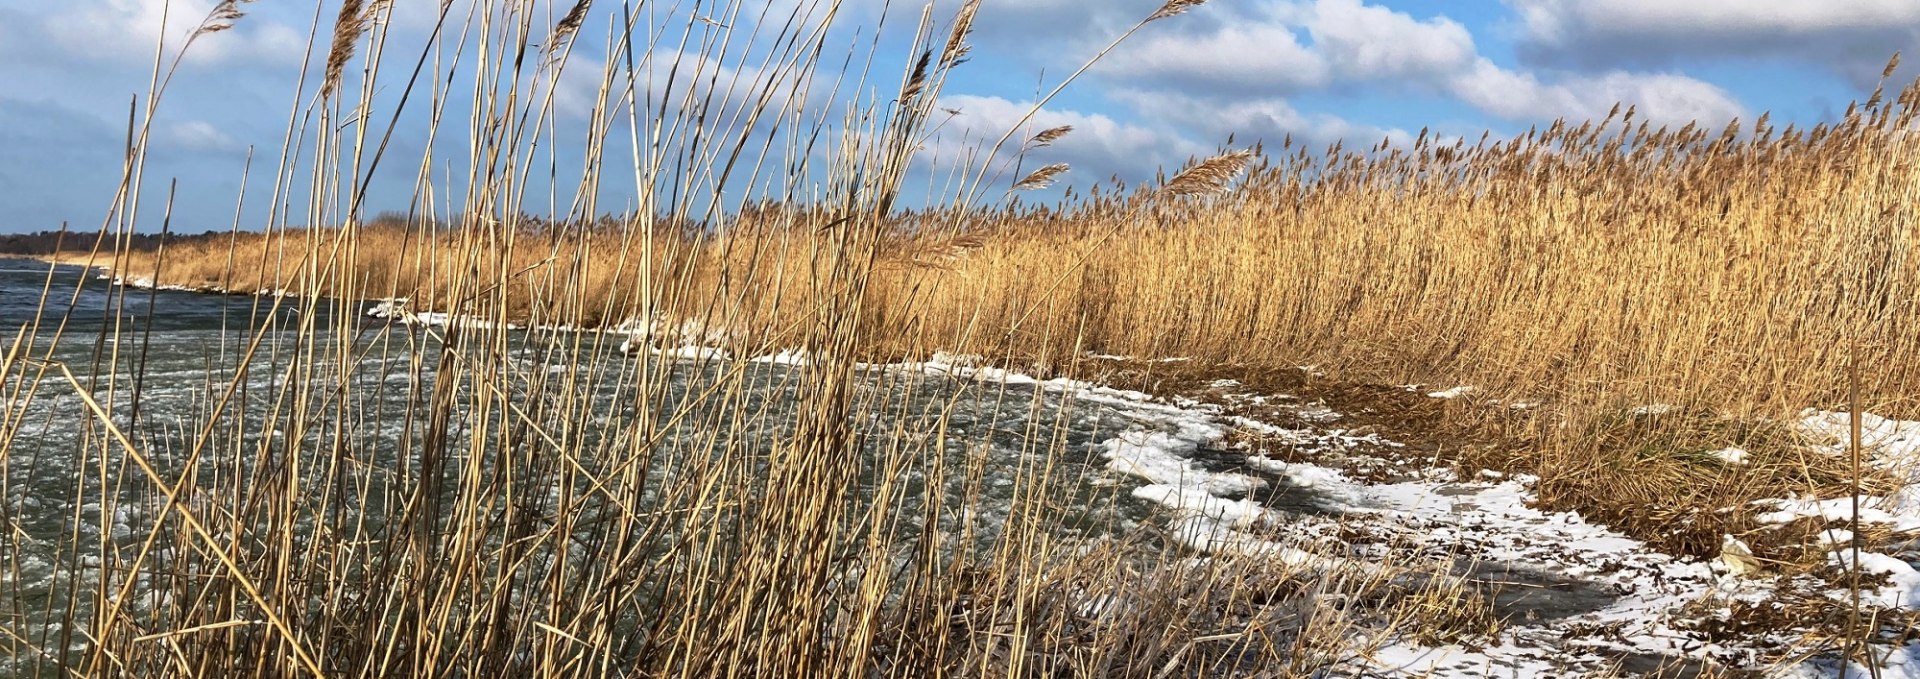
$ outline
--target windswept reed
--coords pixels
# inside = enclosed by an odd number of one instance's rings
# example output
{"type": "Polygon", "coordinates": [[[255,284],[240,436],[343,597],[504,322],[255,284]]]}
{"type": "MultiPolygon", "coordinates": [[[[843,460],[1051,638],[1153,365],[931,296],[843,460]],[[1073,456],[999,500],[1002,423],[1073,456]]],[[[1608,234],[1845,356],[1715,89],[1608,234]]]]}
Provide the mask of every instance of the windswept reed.
{"type": "MultiPolygon", "coordinates": [[[[10,605],[0,626],[16,674],[35,676],[1123,676],[1312,676],[1405,633],[1432,643],[1486,636],[1496,625],[1446,579],[1380,576],[1423,568],[1298,568],[1233,556],[1196,562],[1108,515],[1100,538],[1068,538],[1066,516],[1102,502],[1083,485],[1086,427],[1040,393],[957,387],[864,364],[954,349],[1040,372],[1074,372],[1088,352],[1179,358],[1253,372],[1316,366],[1335,380],[1477,386],[1492,403],[1447,406],[1450,424],[1527,442],[1461,459],[1542,473],[1544,491],[1649,507],[1675,484],[1734,486],[1744,480],[1669,464],[1674,441],[1737,435],[1714,416],[1648,426],[1626,414],[1649,403],[1743,419],[1833,403],[1844,391],[1844,347],[1858,341],[1870,409],[1910,413],[1920,382],[1912,138],[1920,85],[1854,108],[1837,125],[1652,128],[1632,111],[1476,143],[1422,134],[1413,147],[1225,149],[1149,186],[1075,188],[1059,206],[984,205],[986,163],[958,189],[954,207],[902,208],[897,201],[951,70],[964,64],[978,2],[965,2],[945,26],[922,13],[897,84],[870,83],[859,65],[839,84],[821,70],[839,3],[726,4],[680,13],[624,5],[605,19],[609,44],[584,130],[562,131],[553,104],[576,38],[593,33],[594,7],[504,0],[449,14],[418,61],[447,67],[402,104],[431,111],[430,137],[462,135],[457,159],[427,146],[408,172],[418,192],[408,212],[367,219],[366,187],[397,177],[377,115],[391,3],[346,1],[273,167],[270,223],[139,253],[115,247],[137,228],[144,132],[92,256],[125,278],[264,296],[229,299],[195,358],[200,382],[170,402],[148,390],[153,340],[112,307],[98,327],[29,323],[0,357],[0,487],[56,488],[56,500],[7,495],[6,516],[33,516],[0,542],[10,605]],[[538,196],[558,135],[589,139],[580,185],[538,196]],[[407,311],[446,313],[440,324],[369,322],[363,301],[405,297],[407,311]],[[623,216],[600,217],[598,184],[628,175],[635,198],[623,216]],[[773,368],[746,359],[780,350],[797,365],[773,368]],[[1021,453],[989,465],[997,435],[1021,453]]],[[[1114,41],[1200,3],[1170,0],[1114,41]]],[[[1067,170],[1048,163],[1013,185],[1042,189],[1067,170]]],[[[1027,137],[1018,152],[1036,152],[1071,131],[1062,126],[1027,137]]],[[[241,20],[236,4],[222,3],[209,26],[241,20]]],[[[151,121],[166,79],[157,77],[140,129],[151,121]]]]}

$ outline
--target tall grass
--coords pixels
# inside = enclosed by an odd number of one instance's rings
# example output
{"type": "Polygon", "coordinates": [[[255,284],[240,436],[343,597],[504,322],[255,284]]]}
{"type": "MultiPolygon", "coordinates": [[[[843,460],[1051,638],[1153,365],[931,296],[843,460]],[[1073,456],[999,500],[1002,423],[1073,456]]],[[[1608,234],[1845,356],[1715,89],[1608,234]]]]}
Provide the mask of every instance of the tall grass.
{"type": "MultiPolygon", "coordinates": [[[[1891,100],[1853,109],[1843,121],[1806,130],[1753,126],[1654,128],[1625,116],[1553,127],[1504,141],[1422,140],[1412,149],[1271,148],[1230,192],[1194,195],[1178,176],[1166,184],[1093,193],[1051,207],[934,209],[889,218],[867,296],[879,301],[863,323],[873,338],[897,338],[912,330],[928,344],[1061,363],[1073,347],[1144,356],[1180,355],[1261,368],[1313,363],[1366,379],[1462,383],[1527,400],[1631,405],[1659,402],[1752,414],[1838,403],[1844,340],[1861,340],[1870,394],[1905,395],[1915,387],[1913,225],[1917,170],[1907,158],[1919,90],[1910,87],[1891,100]],[[1045,328],[1074,329],[1039,342],[1045,328]]],[[[639,231],[664,244],[647,263],[600,260],[584,267],[600,278],[569,289],[592,302],[573,315],[536,314],[524,300],[550,295],[523,285],[509,294],[519,320],[606,326],[652,313],[690,315],[731,276],[768,310],[785,290],[766,284],[810,265],[795,214],[767,207],[692,225],[622,221],[547,223],[521,237],[542,242],[585,242],[590,253],[616,252],[639,231]],[[685,271],[697,284],[648,299],[620,298],[617,281],[640,269],[685,271]]],[[[355,273],[376,287],[447,309],[432,273],[499,243],[417,225],[361,235],[383,245],[355,273]],[[400,247],[409,238],[445,245],[400,247]]],[[[169,253],[162,282],[249,290],[292,285],[283,268],[244,266],[237,281],[225,266],[230,244],[207,241],[169,253]]],[[[280,258],[290,239],[246,234],[238,247],[240,262],[280,258]]],[[[541,250],[481,264],[505,272],[546,270],[541,250]]],[[[770,313],[755,312],[758,327],[781,327],[770,313]]],[[[1904,412],[1912,402],[1874,404],[1904,412]]]]}
{"type": "MultiPolygon", "coordinates": [[[[15,604],[0,625],[16,671],[37,676],[1185,676],[1201,673],[1314,673],[1459,606],[1429,606],[1374,573],[1285,568],[1254,559],[1182,560],[1144,533],[1091,542],[1064,538],[1062,495],[1080,488],[1064,417],[1035,406],[1018,424],[1026,448],[1003,517],[979,518],[989,468],[948,421],[977,395],[862,368],[856,361],[964,350],[1043,371],[1071,372],[1086,352],[1189,357],[1248,371],[1315,364],[1345,380],[1479,385],[1485,395],[1549,407],[1455,414],[1522,432],[1534,445],[1500,462],[1580,481],[1610,453],[1597,447],[1624,408],[1655,402],[1730,414],[1779,414],[1838,399],[1846,341],[1859,340],[1871,408],[1903,413],[1915,388],[1912,128],[1920,87],[1853,109],[1842,123],[1784,132],[1765,125],[1656,130],[1626,114],[1475,144],[1423,136],[1411,149],[1225,149],[1149,186],[1088,191],[1049,208],[977,205],[1000,189],[971,179],[954,207],[908,211],[895,204],[948,75],[964,56],[974,4],[943,20],[921,13],[898,81],[835,65],[837,3],[714,3],[691,12],[614,11],[588,120],[562,123],[553,103],[577,36],[593,30],[589,3],[490,2],[444,13],[430,45],[389,44],[390,2],[348,2],[314,32],[311,63],[265,189],[269,222],[144,253],[111,246],[139,226],[145,137],[169,76],[159,67],[97,255],[124,277],[232,291],[288,291],[244,302],[210,354],[191,418],[141,419],[150,337],[110,323],[90,339],[38,323],[16,332],[0,369],[0,449],[11,486],[67,480],[56,538],[15,531],[0,544],[15,604]],[[507,324],[605,326],[698,328],[642,338],[665,349],[686,340],[727,345],[728,358],[613,360],[620,334],[507,330],[507,324]],[[368,325],[356,300],[388,298],[477,321],[444,326],[368,325]],[[560,161],[545,150],[570,133],[588,140],[578,188],[537,195],[560,161]],[[366,214],[370,184],[414,176],[413,209],[390,220],[366,214]],[[459,138],[459,157],[396,158],[388,134],[459,138]],[[11,458],[56,420],[77,432],[59,460],[11,458]],[[600,218],[599,183],[629,179],[634,217],[600,218]],[[759,367],[746,357],[790,347],[812,359],[794,370],[759,367]],[[411,129],[387,104],[394,90],[433,124],[411,129]],[[749,185],[771,186],[767,202],[721,202],[749,185]],[[29,421],[36,400],[58,417],[29,421]]],[[[1607,486],[1659,500],[1669,476],[1610,473],[1607,486]]],[[[245,19],[228,1],[195,36],[245,19]]],[[[1140,23],[1170,19],[1198,2],[1173,0],[1140,23]]],[[[1045,166],[1014,183],[1030,189],[1054,179],[1045,166]]],[[[1675,433],[1654,428],[1618,449],[1675,433]]]]}
{"type": "MultiPolygon", "coordinates": [[[[396,45],[389,34],[394,2],[347,0],[314,29],[284,144],[236,207],[235,232],[139,254],[123,246],[142,220],[146,137],[179,57],[162,44],[147,104],[136,112],[124,180],[91,255],[128,278],[274,294],[230,301],[211,332],[163,334],[121,312],[142,302],[121,290],[44,294],[41,315],[13,333],[0,368],[0,457],[10,530],[0,544],[7,603],[0,634],[16,676],[1170,676],[1194,672],[1311,672],[1361,651],[1339,629],[1366,610],[1383,636],[1432,609],[1371,570],[1285,568],[1249,559],[1187,560],[1107,518],[1108,539],[1069,539],[1063,525],[1085,495],[1067,413],[1029,395],[1027,410],[998,411],[1021,396],[858,366],[873,351],[911,354],[996,336],[1000,317],[969,329],[947,314],[973,257],[1006,257],[978,243],[960,211],[919,216],[928,228],[903,232],[895,201],[949,71],[964,60],[974,2],[944,23],[922,12],[898,83],[826,71],[839,3],[709,3],[680,13],[626,5],[611,15],[597,98],[583,130],[564,130],[553,103],[577,36],[594,28],[590,3],[444,3],[429,45],[396,45]],[[719,328],[722,342],[803,349],[806,364],[778,369],[730,359],[618,359],[614,334],[509,330],[508,323],[605,325],[635,318],[719,328]],[[546,197],[554,214],[531,218],[534,178],[559,162],[541,151],[580,131],[589,141],[581,185],[546,197]],[[413,215],[383,227],[365,213],[368,188],[411,162],[417,182],[413,215]],[[440,327],[370,322],[355,300],[397,296],[468,320],[440,327]],[[623,178],[632,164],[635,219],[595,221],[599,182],[623,178]],[[458,137],[458,157],[396,158],[392,134],[458,137]],[[729,188],[773,177],[772,207],[724,204],[729,188]],[[1021,441],[1013,468],[988,465],[985,446],[1011,432],[1021,441]],[[185,350],[197,365],[193,381],[148,366],[185,350]],[[971,435],[949,424],[967,412],[993,419],[971,435]],[[265,200],[268,223],[247,225],[245,205],[265,200]],[[429,128],[407,128],[401,111],[426,111],[429,128]],[[630,158],[610,153],[613,135],[627,136],[630,158]]],[[[192,34],[196,41],[245,21],[246,3],[225,1],[192,34]]],[[[1082,333],[1050,309],[1021,331],[1061,344],[1082,333]]],[[[1145,26],[1198,4],[1181,0],[1142,19],[1145,26]]],[[[1447,597],[1446,583],[1410,587],[1447,597]]]]}
{"type": "MultiPolygon", "coordinates": [[[[1779,129],[1765,123],[1655,128],[1626,111],[1600,121],[1562,122],[1505,141],[1422,138],[1411,148],[1303,149],[1289,144],[1201,159],[1161,184],[1094,188],[1053,206],[931,208],[883,217],[853,345],[864,357],[890,360],[943,349],[983,354],[1036,371],[1068,371],[1083,352],[1194,358],[1248,372],[1312,365],[1348,381],[1476,386],[1484,399],[1541,405],[1527,410],[1457,407],[1450,414],[1460,428],[1514,441],[1468,462],[1543,474],[1546,495],[1682,549],[1711,551],[1725,525],[1676,509],[1675,494],[1702,494],[1722,505],[1821,485],[1806,460],[1781,458],[1736,475],[1685,463],[1685,453],[1766,442],[1748,426],[1673,417],[1650,425],[1629,413],[1648,403],[1740,421],[1786,419],[1806,407],[1838,407],[1847,365],[1839,348],[1859,343],[1869,410],[1912,415],[1919,386],[1914,263],[1916,168],[1908,159],[1920,89],[1910,86],[1891,97],[1875,96],[1832,125],[1779,129]]],[[[640,218],[522,222],[518,231],[489,233],[396,219],[351,231],[367,251],[350,270],[367,291],[410,297],[417,308],[462,312],[445,271],[477,270],[504,284],[492,311],[518,322],[606,327],[632,320],[716,328],[745,354],[796,346],[814,308],[799,281],[814,272],[813,207],[759,205],[703,219],[640,218]],[[672,285],[632,286],[644,272],[671,272],[672,285]],[[641,233],[652,250],[627,255],[641,233]]],[[[318,229],[205,240],[127,265],[130,272],[158,270],[163,282],[248,290],[286,286],[340,295],[335,283],[307,281],[284,265],[345,230],[318,229]]]]}

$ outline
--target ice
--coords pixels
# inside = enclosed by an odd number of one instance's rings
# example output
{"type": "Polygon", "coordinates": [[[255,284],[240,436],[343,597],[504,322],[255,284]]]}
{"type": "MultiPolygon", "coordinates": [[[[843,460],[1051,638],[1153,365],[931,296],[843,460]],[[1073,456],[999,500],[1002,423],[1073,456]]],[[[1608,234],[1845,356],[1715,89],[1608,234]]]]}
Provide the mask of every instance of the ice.
{"type": "Polygon", "coordinates": [[[1167,506],[1179,508],[1190,514],[1218,521],[1237,528],[1242,528],[1273,519],[1273,515],[1260,504],[1250,500],[1229,500],[1191,486],[1160,484],[1152,484],[1135,488],[1132,492],[1132,496],[1167,506]]]}
{"type": "Polygon", "coordinates": [[[1201,552],[1213,554],[1230,554],[1262,558],[1293,567],[1324,567],[1336,564],[1351,565],[1343,561],[1336,561],[1277,542],[1261,539],[1237,530],[1215,519],[1202,516],[1191,516],[1176,521],[1169,527],[1170,533],[1182,544],[1201,552]]]}

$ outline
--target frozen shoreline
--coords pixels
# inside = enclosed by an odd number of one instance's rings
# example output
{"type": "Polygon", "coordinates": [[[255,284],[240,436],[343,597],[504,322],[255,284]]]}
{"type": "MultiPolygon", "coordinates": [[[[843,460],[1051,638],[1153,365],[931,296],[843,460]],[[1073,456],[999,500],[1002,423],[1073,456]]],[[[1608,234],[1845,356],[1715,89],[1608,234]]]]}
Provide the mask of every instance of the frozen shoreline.
{"type": "MultiPolygon", "coordinates": [[[[1147,425],[1098,443],[1105,473],[1132,484],[1128,494],[1164,508],[1171,537],[1194,553],[1268,558],[1306,567],[1372,567],[1404,559],[1502,564],[1604,589],[1612,600],[1600,608],[1548,620],[1511,622],[1500,640],[1482,647],[1425,646],[1391,639],[1356,669],[1364,675],[1460,677],[1494,674],[1529,676],[1602,669],[1624,657],[1664,658],[1748,668],[1800,643],[1799,630],[1785,629],[1734,640],[1714,639],[1699,628],[1702,616],[1724,615],[1729,606],[1774,606],[1785,595],[1844,596],[1798,579],[1753,577],[1741,571],[1735,540],[1722,560],[1698,561],[1674,558],[1571,512],[1547,513],[1531,508],[1533,479],[1495,473],[1459,478],[1443,469],[1415,469],[1415,480],[1381,484],[1353,478],[1335,467],[1241,453],[1236,468],[1221,468],[1218,446],[1235,430],[1321,448],[1328,452],[1390,448],[1397,444],[1373,434],[1353,435],[1339,428],[1340,414],[1326,410],[1298,418],[1312,427],[1286,428],[1250,419],[1225,417],[1218,409],[1064,378],[1042,379],[986,365],[977,357],[938,353],[925,362],[859,365],[864,370],[910,370],[981,382],[1028,386],[1066,395],[1079,402],[1120,407],[1147,425]],[[1325,516],[1267,506],[1252,495],[1277,486],[1327,505],[1325,516]]],[[[541,327],[537,330],[627,334],[622,351],[690,361],[736,361],[705,328],[653,321],[624,328],[541,327]]],[[[1920,423],[1867,416],[1863,443],[1876,466],[1910,480],[1920,478],[1920,423]]],[[[1920,574],[1907,554],[1866,553],[1859,559],[1863,570],[1884,575],[1887,583],[1864,593],[1867,604],[1890,611],[1920,610],[1920,574]]],[[[1861,523],[1920,532],[1920,483],[1888,496],[1864,498],[1861,523]]],[[[1810,517],[1831,521],[1851,520],[1851,504],[1845,500],[1768,499],[1759,520],[1772,526],[1810,517]]],[[[402,300],[368,300],[367,315],[416,326],[494,328],[490,321],[406,310],[402,300]]],[[[1846,451],[1846,414],[1808,410],[1796,424],[1824,455],[1846,451]]],[[[1920,646],[1879,645],[1881,676],[1920,677],[1920,646]]],[[[1793,677],[1867,676],[1864,667],[1844,665],[1829,655],[1778,669],[1793,677]]],[[[790,349],[738,360],[795,367],[809,362],[804,352],[790,349]]],[[[1834,564],[1849,566],[1848,537],[1835,533],[1822,543],[1834,564]]],[[[1473,398],[1471,386],[1427,393],[1432,398],[1473,398]]],[[[1729,464],[1741,464],[1745,452],[1732,449],[1715,454],[1729,464]]],[[[1635,412],[1656,417],[1672,408],[1655,403],[1635,412]]],[[[111,279],[117,284],[152,288],[152,281],[111,279]]],[[[156,289],[217,293],[164,286],[156,289]]]]}
{"type": "MultiPolygon", "coordinates": [[[[1553,676],[1656,661],[1733,669],[1766,667],[1783,653],[1804,651],[1804,630],[1784,629],[1716,640],[1707,623],[1737,606],[1779,606],[1790,597],[1823,596],[1843,601],[1847,592],[1828,590],[1808,577],[1762,577],[1742,570],[1737,539],[1720,559],[1703,561],[1674,557],[1573,513],[1535,510],[1532,477],[1487,471],[1464,479],[1438,467],[1408,470],[1415,479],[1381,484],[1352,478],[1333,467],[1246,455],[1241,469],[1208,469],[1198,454],[1237,430],[1328,450],[1391,450],[1399,444],[1372,434],[1353,434],[1339,427],[1340,415],[1321,408],[1298,419],[1320,424],[1295,430],[1241,417],[1224,417],[1217,407],[1188,402],[1165,404],[1144,393],[1119,391],[1072,380],[1043,380],[990,367],[974,367],[968,357],[939,356],[914,368],[961,378],[1073,392],[1080,401],[1123,405],[1154,424],[1099,443],[1109,473],[1133,479],[1132,495],[1167,509],[1171,535],[1194,552],[1271,558],[1297,567],[1373,569],[1419,559],[1535,576],[1608,599],[1603,606],[1570,606],[1562,617],[1536,621],[1510,620],[1500,639],[1483,647],[1427,646],[1391,638],[1351,669],[1364,676],[1474,677],[1481,676],[1553,676]],[[1266,506],[1247,496],[1271,484],[1311,497],[1323,511],[1305,513],[1266,506]]],[[[1863,441],[1875,465],[1920,480],[1920,424],[1867,416],[1863,441]]],[[[1868,552],[1860,558],[1864,572],[1883,574],[1888,582],[1863,592],[1864,603],[1890,612],[1920,610],[1920,570],[1900,555],[1868,552]]],[[[1904,531],[1920,531],[1920,482],[1890,497],[1864,498],[1860,521],[1904,531]]],[[[1846,414],[1807,410],[1794,425],[1827,455],[1846,450],[1846,414]]],[[[1844,519],[1843,500],[1813,501],[1783,497],[1761,521],[1776,524],[1807,516],[1844,519]]],[[[1865,677],[1868,669],[1827,654],[1770,669],[1795,677],[1865,677]]],[[[1920,677],[1920,645],[1873,645],[1880,677],[1920,677]]],[[[1829,533],[1821,544],[1835,565],[1846,565],[1846,536],[1829,533]]],[[[1434,392],[1433,398],[1461,398],[1473,392],[1470,388],[1434,392]]],[[[1741,458],[1729,452],[1721,459],[1737,465],[1741,458]]]]}

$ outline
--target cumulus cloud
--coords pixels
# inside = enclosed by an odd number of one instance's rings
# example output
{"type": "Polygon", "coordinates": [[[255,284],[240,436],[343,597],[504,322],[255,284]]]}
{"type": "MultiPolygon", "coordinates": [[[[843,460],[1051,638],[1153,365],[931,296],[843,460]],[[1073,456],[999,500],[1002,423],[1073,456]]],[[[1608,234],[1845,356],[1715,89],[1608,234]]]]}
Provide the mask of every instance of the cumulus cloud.
{"type": "MultiPolygon", "coordinates": [[[[170,51],[179,49],[216,4],[209,0],[103,0],[85,3],[58,3],[57,8],[39,19],[52,45],[79,59],[144,63],[152,59],[157,41],[164,35],[170,51]]],[[[305,35],[282,23],[256,14],[238,20],[232,29],[200,39],[186,56],[188,64],[254,64],[282,65],[297,64],[307,41],[305,35]]]]}
{"type": "Polygon", "coordinates": [[[1382,79],[1411,78],[1454,72],[1472,63],[1477,53],[1472,36],[1464,26],[1443,16],[1421,21],[1384,7],[1366,5],[1358,0],[1321,0],[1313,5],[1306,27],[1319,51],[1323,53],[1339,77],[1350,79],[1382,79]]]}
{"type": "Polygon", "coordinates": [[[1356,90],[1363,87],[1432,94],[1455,98],[1499,119],[1522,121],[1601,116],[1617,102],[1635,106],[1646,118],[1670,123],[1697,119],[1715,124],[1741,114],[1742,106],[1729,92],[1708,83],[1674,73],[1529,71],[1501,67],[1480,54],[1467,27],[1445,17],[1421,18],[1357,0],[1317,0],[1271,5],[1245,16],[1154,36],[1124,54],[1102,73],[1126,93],[1124,100],[1153,117],[1170,118],[1213,135],[1235,132],[1273,137],[1284,134],[1319,142],[1350,135],[1368,143],[1406,133],[1348,121],[1333,115],[1301,113],[1287,98],[1315,92],[1356,90]]]}
{"type": "Polygon", "coordinates": [[[1719,125],[1743,114],[1743,107],[1731,94],[1709,83],[1676,74],[1636,74],[1616,71],[1597,76],[1572,76],[1553,83],[1542,82],[1536,75],[1504,69],[1482,58],[1470,70],[1451,80],[1449,87],[1456,96],[1486,112],[1510,120],[1536,120],[1563,117],[1576,120],[1602,117],[1617,103],[1634,106],[1643,119],[1661,123],[1683,124],[1690,121],[1719,125]]]}
{"type": "MultiPolygon", "coordinates": [[[[1041,109],[1010,141],[1000,160],[1008,160],[1021,141],[1042,130],[1071,125],[1074,131],[1048,147],[1031,152],[1027,159],[1030,166],[1063,162],[1074,167],[1065,183],[1084,184],[1117,175],[1126,179],[1151,175],[1156,169],[1175,166],[1188,156],[1205,152],[1207,147],[1193,142],[1163,126],[1151,126],[1122,122],[1104,114],[1056,109],[1041,109]]],[[[927,150],[927,159],[945,169],[976,163],[991,143],[1020,121],[1033,107],[1032,101],[1016,101],[996,96],[954,95],[941,98],[940,106],[958,113],[942,125],[939,134],[927,150]]],[[[1005,177],[1001,183],[1010,183],[1018,178],[1005,177]]]]}
{"type": "MultiPolygon", "coordinates": [[[[1909,0],[1857,0],[1840,4],[1779,0],[1506,0],[1518,61],[1482,45],[1501,20],[1456,22],[1446,4],[1407,13],[1370,0],[1216,0],[1176,18],[1153,23],[1029,123],[1023,134],[1069,124],[1076,132],[1025,159],[1025,169],[1062,161],[1075,167],[1063,183],[1084,185],[1117,174],[1132,182],[1213,152],[1233,134],[1236,147],[1291,136],[1299,145],[1410,143],[1407,127],[1433,126],[1438,134],[1478,135],[1482,127],[1604,116],[1617,100],[1634,106],[1649,121],[1719,123],[1748,111],[1728,90],[1688,74],[1707,58],[1759,54],[1788,63],[1802,79],[1814,63],[1851,77],[1875,78],[1892,49],[1920,47],[1920,4],[1909,0]],[[1441,100],[1437,119],[1413,108],[1441,100]]],[[[106,121],[123,119],[128,93],[142,91],[160,25],[176,47],[216,0],[173,0],[170,14],[161,0],[0,1],[0,93],[51,101],[106,121]]],[[[1030,109],[1033,88],[1049,86],[1116,35],[1158,8],[1164,0],[982,0],[972,62],[955,73],[940,104],[959,111],[930,138],[918,172],[956,168],[1030,109]]],[[[155,129],[156,145],[178,150],[159,156],[212,165],[232,159],[232,149],[279,138],[249,125],[283,121],[313,6],[260,2],[233,30],[209,37],[188,56],[194,76],[178,80],[155,129]]],[[[878,44],[876,73],[894,74],[925,0],[892,1],[883,38],[872,35],[883,0],[845,0],[837,27],[826,35],[825,72],[801,101],[776,100],[774,106],[838,113],[825,99],[850,44],[856,69],[866,48],[878,44]]],[[[741,8],[726,59],[681,55],[682,66],[720,74],[717,85],[676,80],[670,114],[689,113],[681,96],[690,89],[716,95],[708,119],[726,119],[769,63],[742,43],[762,8],[780,18],[817,0],[772,0],[741,8]]],[[[579,130],[599,91],[606,24],[621,10],[618,4],[599,3],[554,94],[558,123],[554,151],[566,160],[579,152],[579,130]]],[[[30,137],[94,149],[112,170],[123,130],[108,122],[103,135],[69,126],[16,124],[0,131],[0,148],[25,149],[30,137]]],[[[388,83],[407,71],[437,14],[437,2],[396,4],[388,83]]],[[[642,62],[641,89],[658,106],[675,47],[661,47],[655,59],[642,62]]],[[[641,19],[663,46],[686,18],[644,12],[641,19]]],[[[395,145],[419,143],[425,119],[417,104],[403,117],[395,145]]],[[[893,82],[841,85],[837,96],[886,95],[893,82]]],[[[447,41],[461,37],[470,0],[455,0],[447,41]]],[[[937,32],[963,0],[932,0],[937,32]]],[[[0,99],[0,119],[47,114],[0,99]]],[[[31,183],[28,162],[0,163],[0,170],[31,183]]],[[[1788,81],[1751,102],[1774,104],[1798,81],[1788,81]]],[[[41,175],[77,176],[86,166],[41,171],[41,175]]],[[[54,152],[44,144],[29,153],[38,159],[54,152]]],[[[990,191],[1017,178],[1002,175],[990,191]]],[[[392,102],[395,86],[375,102],[392,102]]]]}
{"type": "Polygon", "coordinates": [[[1350,145],[1371,145],[1385,140],[1395,145],[1409,145],[1415,136],[1405,130],[1358,123],[1332,114],[1302,112],[1283,99],[1255,99],[1226,102],[1211,102],[1167,93],[1129,90],[1117,93],[1117,97],[1154,119],[1170,122],[1212,140],[1224,141],[1231,135],[1239,146],[1259,142],[1273,145],[1290,136],[1298,146],[1313,148],[1344,141],[1350,145]]]}
{"type": "MultiPolygon", "coordinates": [[[[1104,43],[1126,28],[1157,10],[1165,0],[1104,0],[1098,3],[1079,0],[982,0],[974,25],[973,42],[996,49],[1013,50],[1030,55],[1062,56],[1062,52],[1104,43]]],[[[894,22],[918,20],[921,9],[930,3],[933,8],[932,18],[938,23],[948,20],[965,0],[928,0],[901,2],[897,0],[848,0],[850,17],[860,22],[877,17],[884,6],[894,22]]],[[[1183,22],[1194,17],[1182,16],[1183,22]]]]}
{"type": "Polygon", "coordinates": [[[1811,2],[1796,0],[1506,0],[1518,12],[1521,29],[1520,54],[1530,62],[1586,69],[1669,66],[1689,57],[1738,57],[1791,55],[1818,63],[1857,84],[1873,82],[1891,53],[1920,47],[1920,3],[1904,0],[1851,0],[1844,2],[1811,2]]]}
{"type": "Polygon", "coordinates": [[[1203,87],[1222,92],[1252,91],[1284,95],[1326,86],[1333,77],[1325,57],[1300,43],[1292,27],[1272,23],[1233,25],[1203,35],[1169,34],[1151,36],[1119,53],[1100,72],[1116,80],[1157,84],[1169,87],[1203,87]]]}
{"type": "Polygon", "coordinates": [[[155,146],[167,149],[175,149],[192,152],[203,152],[220,153],[244,150],[245,146],[214,124],[203,120],[190,120],[166,124],[159,129],[154,138],[155,146]]]}
{"type": "Polygon", "coordinates": [[[1414,79],[1459,70],[1471,64],[1476,52],[1471,34],[1460,24],[1444,17],[1425,20],[1355,0],[1322,0],[1309,4],[1282,4],[1265,7],[1257,14],[1216,22],[1202,22],[1193,28],[1155,33],[1118,53],[1102,72],[1119,79],[1152,82],[1182,88],[1211,87],[1222,92],[1285,95],[1331,87],[1414,79]]]}

